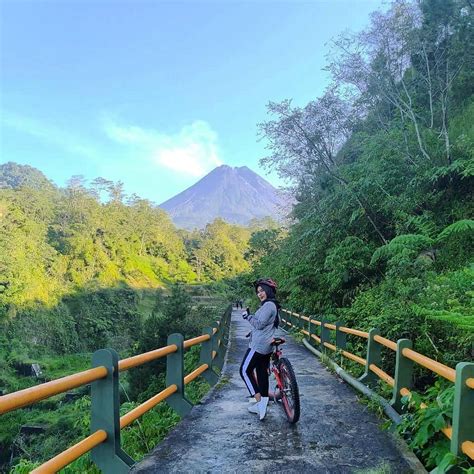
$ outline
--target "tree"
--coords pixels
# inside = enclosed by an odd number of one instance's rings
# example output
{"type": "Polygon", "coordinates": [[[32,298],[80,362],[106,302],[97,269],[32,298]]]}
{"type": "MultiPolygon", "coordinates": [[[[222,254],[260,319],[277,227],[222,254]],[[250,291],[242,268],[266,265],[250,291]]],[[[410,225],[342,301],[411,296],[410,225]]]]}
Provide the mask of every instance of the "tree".
{"type": "MultiPolygon", "coordinates": [[[[444,141],[446,163],[451,163],[451,148],[448,130],[448,120],[453,82],[463,69],[472,69],[472,52],[467,48],[458,47],[459,37],[464,29],[465,19],[472,11],[472,6],[466,2],[451,0],[446,1],[428,0],[418,3],[399,0],[386,12],[372,13],[371,26],[360,33],[344,33],[334,43],[329,69],[337,86],[351,92],[352,100],[365,107],[365,111],[371,109],[386,115],[378,122],[384,128],[396,113],[403,125],[408,158],[416,165],[413,156],[409,149],[408,124],[413,127],[419,152],[423,158],[431,162],[435,159],[428,143],[434,139],[444,141]],[[438,134],[429,133],[436,128],[438,134]]],[[[470,36],[472,40],[472,25],[470,36]]]]}
{"type": "MultiPolygon", "coordinates": [[[[176,333],[180,333],[187,337],[195,336],[197,334],[189,334],[187,330],[186,318],[188,317],[191,311],[191,299],[182,284],[174,284],[171,288],[171,292],[164,302],[162,315],[155,311],[145,322],[137,344],[139,353],[147,352],[167,345],[167,339],[170,334],[176,333]]],[[[129,375],[130,391],[132,398],[136,398],[145,399],[154,395],[163,388],[164,379],[161,376],[164,372],[166,365],[166,359],[162,358],[133,370],[129,375]]]]}
{"type": "Polygon", "coordinates": [[[355,189],[344,175],[341,165],[337,158],[337,154],[350,135],[355,119],[349,104],[342,99],[332,90],[325,93],[322,98],[311,102],[303,109],[291,106],[291,101],[286,100],[278,104],[270,102],[268,106],[269,113],[276,115],[276,119],[261,123],[259,127],[261,136],[268,140],[267,148],[273,153],[260,161],[264,166],[276,168],[281,177],[298,182],[304,187],[313,180],[313,176],[326,174],[347,190],[358,206],[363,210],[364,214],[384,244],[386,239],[372,214],[366,198],[355,189]]]}
{"type": "Polygon", "coordinates": [[[248,246],[248,242],[250,235],[250,231],[246,228],[229,224],[219,218],[207,225],[201,233],[198,239],[194,242],[193,257],[195,264],[203,270],[209,279],[221,279],[235,274],[248,269],[248,264],[244,258],[244,254],[248,246]]]}
{"type": "Polygon", "coordinates": [[[283,233],[281,229],[264,229],[252,233],[249,242],[249,247],[244,255],[245,259],[253,266],[257,265],[265,256],[272,254],[278,249],[279,243],[283,233]]]}

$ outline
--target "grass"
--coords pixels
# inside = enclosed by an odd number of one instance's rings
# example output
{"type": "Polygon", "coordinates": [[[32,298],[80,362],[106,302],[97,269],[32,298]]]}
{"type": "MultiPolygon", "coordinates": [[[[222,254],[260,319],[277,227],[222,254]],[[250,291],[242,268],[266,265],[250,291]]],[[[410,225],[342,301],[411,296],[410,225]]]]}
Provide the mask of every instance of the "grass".
{"type": "Polygon", "coordinates": [[[79,354],[70,354],[58,356],[48,356],[40,357],[37,361],[42,369],[43,375],[47,380],[51,380],[55,379],[91,368],[92,353],[81,353],[79,354]]]}
{"type": "Polygon", "coordinates": [[[332,364],[333,362],[332,358],[329,356],[323,353],[322,354],[320,360],[322,364],[326,366],[326,368],[330,373],[334,374],[336,373],[334,368],[332,364]]]}
{"type": "Polygon", "coordinates": [[[216,389],[220,389],[222,388],[230,382],[230,377],[227,376],[223,376],[216,385],[215,387],[216,389]]]}
{"type": "Polygon", "coordinates": [[[383,405],[376,399],[371,398],[364,395],[358,394],[357,393],[358,401],[361,403],[366,406],[367,406],[368,410],[375,414],[378,418],[386,420],[388,418],[386,418],[383,405]]]}
{"type": "Polygon", "coordinates": [[[155,307],[157,299],[159,292],[155,290],[145,289],[138,292],[139,296],[137,307],[138,310],[145,318],[151,315],[155,307]]]}

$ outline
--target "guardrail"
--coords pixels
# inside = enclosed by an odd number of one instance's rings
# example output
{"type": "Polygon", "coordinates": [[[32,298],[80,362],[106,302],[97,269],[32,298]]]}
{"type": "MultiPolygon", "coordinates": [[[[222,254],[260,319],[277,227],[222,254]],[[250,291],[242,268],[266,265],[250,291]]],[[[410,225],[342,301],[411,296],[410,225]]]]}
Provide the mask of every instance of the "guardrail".
{"type": "Polygon", "coordinates": [[[23,390],[0,396],[0,415],[38,402],[53,396],[84,385],[91,384],[91,435],[56,456],[32,471],[35,474],[56,472],[90,451],[93,462],[105,473],[117,474],[128,473],[135,461],[121,449],[120,431],[159,403],[164,400],[181,416],[188,413],[193,405],[185,396],[185,386],[201,375],[212,385],[217,382],[218,376],[213,368],[221,369],[224,363],[225,347],[225,339],[230,323],[232,309],[230,305],[220,320],[210,327],[204,328],[202,335],[187,340],[180,334],[168,335],[167,346],[145,353],[120,360],[117,353],[112,349],[102,349],[95,352],[92,358],[93,368],[23,390]],[[163,357],[167,357],[166,366],[166,388],[120,418],[119,373],[163,357]],[[189,374],[184,375],[184,351],[189,348],[201,343],[200,365],[189,374]]]}
{"type": "MultiPolygon", "coordinates": [[[[474,460],[474,363],[462,362],[458,363],[454,369],[429,358],[413,350],[411,341],[407,339],[401,339],[395,342],[381,336],[378,329],[372,329],[368,332],[361,331],[343,326],[339,322],[331,323],[323,319],[317,320],[286,309],[281,309],[287,316],[281,322],[288,328],[293,328],[308,336],[309,341],[315,341],[324,352],[328,349],[332,351],[337,351],[343,356],[363,366],[365,370],[359,381],[371,387],[377,384],[379,378],[392,388],[392,398],[389,404],[400,414],[402,407],[402,397],[411,397],[413,369],[415,363],[439,375],[455,384],[454,404],[453,409],[452,426],[447,426],[441,430],[450,441],[450,450],[456,457],[463,453],[474,460]],[[367,340],[366,358],[361,357],[346,350],[346,343],[347,335],[353,335],[367,340]],[[395,373],[393,377],[381,368],[382,360],[381,350],[383,346],[391,350],[396,354],[395,373]],[[331,344],[330,340],[331,331],[335,331],[335,344],[331,344]]],[[[420,405],[421,410],[428,407],[424,404],[420,405]]]]}

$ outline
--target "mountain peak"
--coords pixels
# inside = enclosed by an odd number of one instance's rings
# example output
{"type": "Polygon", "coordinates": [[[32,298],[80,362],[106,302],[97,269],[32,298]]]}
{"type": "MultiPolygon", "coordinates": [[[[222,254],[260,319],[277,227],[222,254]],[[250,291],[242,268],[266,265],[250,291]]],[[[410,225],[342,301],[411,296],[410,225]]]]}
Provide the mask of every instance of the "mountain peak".
{"type": "Polygon", "coordinates": [[[288,212],[290,207],[288,199],[268,182],[246,166],[234,167],[224,164],[217,167],[189,188],[163,203],[159,206],[169,213],[177,226],[188,229],[199,228],[204,228],[206,224],[219,217],[232,224],[247,225],[253,219],[260,219],[269,216],[279,221],[288,212]]]}

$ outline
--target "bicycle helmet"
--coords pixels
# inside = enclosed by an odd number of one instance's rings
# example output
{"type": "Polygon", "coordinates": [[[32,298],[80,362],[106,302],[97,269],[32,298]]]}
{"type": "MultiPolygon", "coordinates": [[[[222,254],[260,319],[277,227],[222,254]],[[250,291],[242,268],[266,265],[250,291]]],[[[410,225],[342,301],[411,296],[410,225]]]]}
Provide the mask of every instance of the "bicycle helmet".
{"type": "Polygon", "coordinates": [[[263,278],[259,279],[254,282],[254,287],[256,291],[258,287],[258,286],[262,285],[262,284],[267,286],[272,289],[274,293],[276,293],[277,285],[275,281],[269,278],[263,278]]]}

